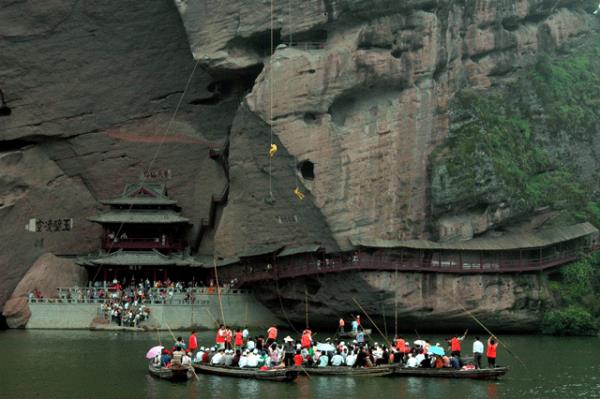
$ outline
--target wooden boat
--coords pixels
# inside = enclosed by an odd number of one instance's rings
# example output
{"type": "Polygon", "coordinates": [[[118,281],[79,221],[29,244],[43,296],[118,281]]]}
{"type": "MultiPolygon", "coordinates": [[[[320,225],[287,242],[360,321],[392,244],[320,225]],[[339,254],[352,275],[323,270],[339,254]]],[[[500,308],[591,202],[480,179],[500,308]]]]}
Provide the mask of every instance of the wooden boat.
{"type": "Polygon", "coordinates": [[[158,367],[150,363],[148,367],[150,374],[158,378],[168,380],[174,382],[186,381],[193,377],[193,370],[186,367],[158,367]]]}
{"type": "Polygon", "coordinates": [[[223,376],[227,376],[241,378],[249,378],[261,380],[280,382],[287,382],[295,380],[301,370],[289,368],[279,369],[261,370],[254,368],[242,368],[223,366],[216,366],[199,363],[194,365],[195,370],[202,373],[223,376]]]}
{"type": "Polygon", "coordinates": [[[455,378],[481,379],[486,380],[496,379],[507,373],[509,369],[508,367],[500,367],[488,369],[475,369],[469,370],[444,368],[440,369],[412,368],[397,367],[394,370],[394,375],[421,377],[455,378]]]}
{"type": "Polygon", "coordinates": [[[379,366],[367,368],[355,368],[344,366],[334,367],[330,366],[326,367],[321,367],[299,368],[303,372],[305,372],[311,376],[315,375],[332,376],[373,377],[389,375],[394,372],[394,367],[387,365],[379,366]]]}
{"type": "MultiPolygon", "coordinates": [[[[339,338],[348,338],[355,339],[357,334],[352,331],[347,331],[343,333],[339,333],[339,331],[337,335],[339,338]]],[[[371,335],[372,331],[371,329],[364,329],[362,330],[367,336],[371,335]]]]}

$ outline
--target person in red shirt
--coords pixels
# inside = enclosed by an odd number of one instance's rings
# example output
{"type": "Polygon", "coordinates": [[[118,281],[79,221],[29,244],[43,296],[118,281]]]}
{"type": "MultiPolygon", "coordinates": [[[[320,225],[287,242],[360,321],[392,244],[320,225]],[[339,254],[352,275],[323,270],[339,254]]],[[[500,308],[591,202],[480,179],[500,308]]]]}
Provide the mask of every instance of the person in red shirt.
{"type": "Polygon", "coordinates": [[[275,326],[271,326],[267,331],[267,336],[268,334],[267,341],[267,346],[269,346],[276,341],[278,332],[276,327],[275,326]]]}
{"type": "Polygon", "coordinates": [[[487,355],[488,367],[490,368],[494,368],[496,367],[496,363],[497,349],[498,344],[494,338],[496,337],[489,337],[488,340],[487,351],[487,355]]]}
{"type": "Polygon", "coordinates": [[[243,334],[239,328],[237,328],[235,333],[234,336],[234,345],[235,349],[240,349],[242,348],[244,343],[243,338],[243,334]]]}
{"type": "Polygon", "coordinates": [[[303,365],[304,360],[301,354],[301,350],[297,350],[295,355],[294,358],[294,366],[299,367],[303,365]]]}
{"type": "Polygon", "coordinates": [[[406,342],[402,336],[398,336],[395,341],[395,345],[398,352],[397,356],[401,357],[400,358],[400,362],[403,362],[404,355],[406,351],[406,342]]]}
{"type": "Polygon", "coordinates": [[[197,339],[195,331],[192,331],[190,337],[189,335],[188,344],[188,348],[192,354],[192,357],[194,357],[198,347],[197,343],[197,339]]]}
{"type": "Polygon", "coordinates": [[[302,348],[310,348],[312,344],[312,340],[311,336],[312,334],[311,330],[307,329],[306,328],[303,332],[301,339],[301,344],[302,348]]]}
{"type": "Polygon", "coordinates": [[[232,339],[232,335],[233,335],[231,330],[227,325],[225,328],[225,348],[227,349],[231,349],[232,339]]]}
{"type": "Polygon", "coordinates": [[[461,355],[461,343],[465,338],[468,332],[468,330],[466,330],[462,337],[458,338],[457,336],[453,336],[450,340],[447,340],[451,347],[451,355],[460,357],[461,355]]]}
{"type": "Polygon", "coordinates": [[[223,349],[224,349],[225,345],[225,341],[226,331],[223,325],[224,324],[221,324],[217,332],[215,340],[216,343],[218,348],[223,349]]]}

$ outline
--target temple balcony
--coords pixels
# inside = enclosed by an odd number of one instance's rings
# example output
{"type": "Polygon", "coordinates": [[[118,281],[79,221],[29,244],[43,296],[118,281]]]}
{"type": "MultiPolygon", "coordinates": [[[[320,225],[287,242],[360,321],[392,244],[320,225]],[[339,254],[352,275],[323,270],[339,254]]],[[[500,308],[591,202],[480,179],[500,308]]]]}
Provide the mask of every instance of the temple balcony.
{"type": "Polygon", "coordinates": [[[183,241],[168,238],[163,240],[159,237],[153,238],[124,238],[112,239],[105,237],[102,244],[103,250],[114,250],[118,249],[131,250],[151,250],[153,249],[169,251],[180,251],[185,248],[185,244],[183,241]]]}

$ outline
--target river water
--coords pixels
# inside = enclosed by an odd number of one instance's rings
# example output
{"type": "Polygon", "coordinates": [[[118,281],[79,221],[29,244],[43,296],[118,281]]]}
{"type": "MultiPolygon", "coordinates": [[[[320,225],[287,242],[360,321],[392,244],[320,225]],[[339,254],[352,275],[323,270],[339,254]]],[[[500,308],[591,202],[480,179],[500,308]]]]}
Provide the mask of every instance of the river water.
{"type": "MultiPolygon", "coordinates": [[[[157,344],[157,333],[70,331],[35,331],[14,330],[0,332],[0,346],[2,353],[0,364],[0,398],[42,398],[46,399],[73,398],[178,398],[245,398],[275,399],[290,398],[367,398],[372,399],[395,398],[579,398],[600,398],[600,338],[562,338],[539,336],[500,336],[525,364],[525,368],[503,350],[499,350],[498,364],[511,366],[511,370],[504,378],[496,382],[396,377],[388,377],[355,379],[347,377],[299,377],[294,383],[277,383],[212,376],[199,375],[199,379],[177,384],[155,379],[148,374],[144,357],[148,348],[157,344]]],[[[210,342],[215,335],[203,332],[198,338],[201,345],[210,342]]],[[[171,343],[170,335],[162,333],[161,340],[171,343]]],[[[472,340],[468,337],[462,349],[470,348],[472,340]]],[[[441,340],[440,336],[432,336],[432,341],[441,340]]]]}

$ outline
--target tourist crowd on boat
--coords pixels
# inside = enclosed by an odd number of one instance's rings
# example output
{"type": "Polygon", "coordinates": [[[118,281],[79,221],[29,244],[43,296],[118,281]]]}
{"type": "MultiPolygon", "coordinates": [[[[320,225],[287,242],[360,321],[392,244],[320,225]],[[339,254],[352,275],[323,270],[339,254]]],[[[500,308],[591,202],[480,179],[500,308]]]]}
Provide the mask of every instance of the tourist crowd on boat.
{"type": "MultiPolygon", "coordinates": [[[[388,365],[409,368],[469,370],[483,368],[484,343],[479,337],[475,337],[472,348],[473,361],[468,364],[463,360],[462,345],[467,335],[467,331],[461,336],[453,336],[442,342],[432,343],[428,340],[418,339],[411,343],[399,335],[391,342],[380,343],[372,341],[365,330],[361,328],[359,315],[353,322],[351,332],[347,334],[342,330],[333,338],[325,338],[319,343],[310,329],[305,329],[297,339],[287,336],[278,342],[278,329],[273,326],[268,329],[265,335],[251,336],[247,328],[234,330],[223,324],[217,330],[214,344],[200,346],[194,331],[186,341],[179,336],[171,349],[164,349],[162,354],[154,359],[155,364],[163,366],[200,364],[225,367],[250,368],[265,370],[291,367],[310,368],[338,367],[367,368],[388,365]],[[351,339],[345,339],[340,336],[351,336],[351,339]]],[[[489,368],[495,367],[497,341],[496,337],[488,337],[486,354],[489,368]]]]}

